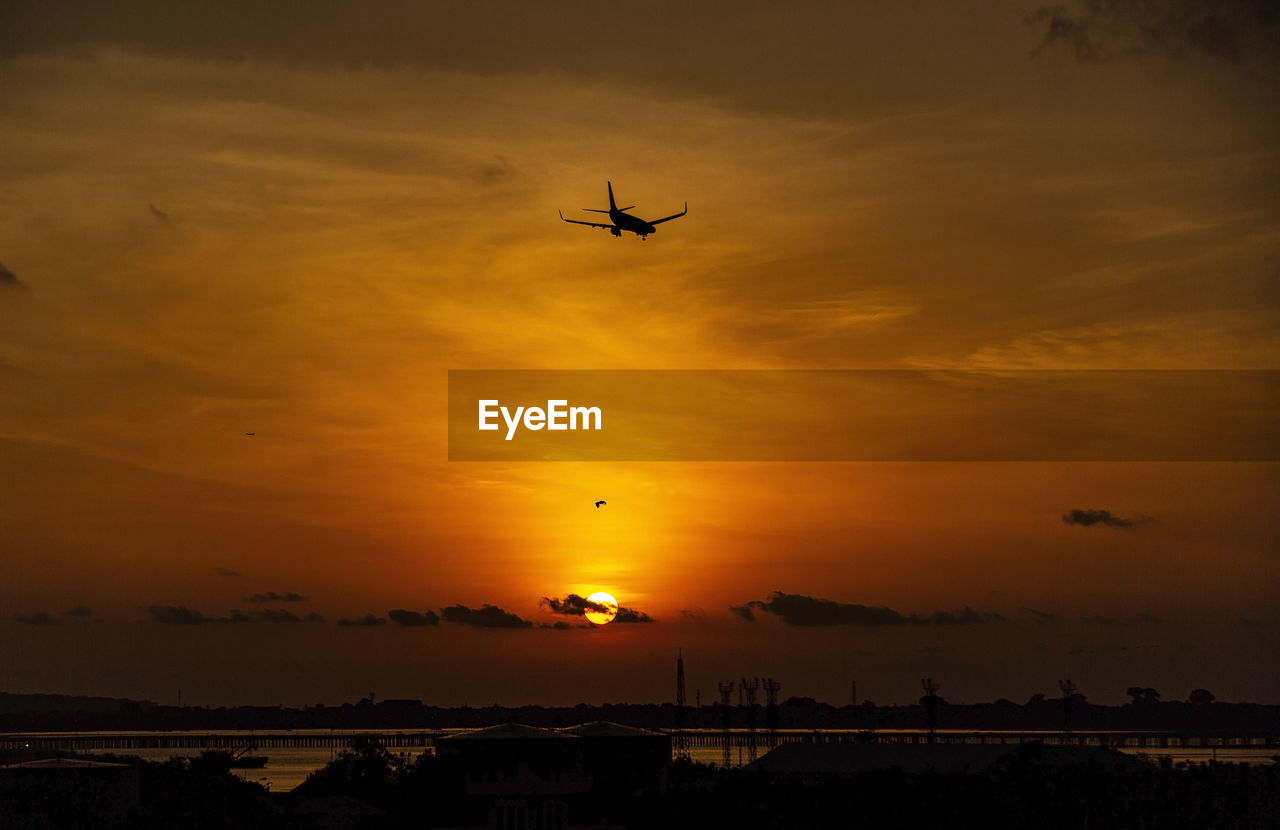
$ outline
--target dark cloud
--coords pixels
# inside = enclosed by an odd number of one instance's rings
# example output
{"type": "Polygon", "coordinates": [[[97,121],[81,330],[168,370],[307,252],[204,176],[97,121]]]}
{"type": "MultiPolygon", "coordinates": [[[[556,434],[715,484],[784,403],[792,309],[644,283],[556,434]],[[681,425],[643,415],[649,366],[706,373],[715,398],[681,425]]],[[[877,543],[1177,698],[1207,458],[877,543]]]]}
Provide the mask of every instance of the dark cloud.
{"type": "Polygon", "coordinates": [[[0,288],[25,288],[25,285],[15,274],[2,264],[0,264],[0,288]]]}
{"type": "Polygon", "coordinates": [[[979,612],[967,606],[955,611],[936,611],[928,615],[912,615],[910,619],[912,624],[933,625],[976,624],[979,623],[1002,622],[1006,619],[1000,614],[979,612]]]}
{"type": "Polygon", "coordinates": [[[445,621],[481,628],[531,628],[533,623],[491,604],[486,604],[476,610],[460,604],[441,608],[441,615],[445,621]]]}
{"type": "Polygon", "coordinates": [[[250,596],[243,597],[241,601],[255,603],[278,602],[303,602],[308,600],[308,597],[294,592],[279,593],[273,591],[265,593],[256,593],[250,596]]]}
{"type": "Polygon", "coordinates": [[[745,621],[754,621],[756,612],[770,613],[779,617],[788,625],[804,627],[843,625],[866,627],[910,625],[942,625],[1002,622],[1005,618],[998,614],[979,612],[967,606],[955,611],[938,611],[925,615],[906,615],[886,607],[876,607],[816,598],[807,596],[774,592],[767,601],[751,601],[742,606],[731,606],[732,611],[745,621]]]}
{"type": "Polygon", "coordinates": [[[1098,614],[1080,616],[1080,622],[1086,624],[1093,625],[1116,626],[1128,626],[1130,623],[1122,619],[1098,614]]]}
{"type": "Polygon", "coordinates": [[[1160,617],[1146,612],[1133,618],[1120,618],[1097,614],[1081,616],[1080,622],[1086,624],[1093,625],[1116,626],[1127,627],[1136,623],[1151,624],[1161,624],[1165,621],[1160,617]]]}
{"type": "Polygon", "coordinates": [[[607,604],[594,602],[575,593],[571,593],[562,599],[547,597],[542,597],[539,602],[540,606],[546,607],[554,613],[572,616],[585,616],[586,611],[594,611],[608,614],[612,609],[607,604]]]}
{"type": "Polygon", "coordinates": [[[152,605],[147,610],[153,622],[164,624],[191,625],[210,623],[214,621],[200,612],[183,606],[152,605]]]}
{"type": "Polygon", "coordinates": [[[873,626],[904,625],[909,621],[904,615],[886,607],[873,607],[857,604],[843,603],[801,595],[774,592],[767,601],[751,601],[744,606],[747,610],[770,613],[779,616],[787,625],[800,626],[817,626],[840,625],[873,626]]]}
{"type": "Polygon", "coordinates": [[[222,577],[232,578],[242,576],[239,572],[219,566],[213,569],[216,574],[222,577]]]}
{"type": "Polygon", "coordinates": [[[421,627],[438,625],[441,617],[434,611],[418,612],[401,609],[393,609],[388,612],[388,616],[391,620],[399,625],[407,627],[421,627]]]}
{"type": "Polygon", "coordinates": [[[188,625],[211,624],[291,623],[324,621],[321,616],[314,613],[301,617],[283,609],[265,609],[256,613],[246,613],[239,609],[232,609],[226,617],[212,617],[184,606],[172,606],[154,605],[147,609],[152,621],[164,624],[188,625]]]}
{"type": "Polygon", "coordinates": [[[283,623],[320,622],[324,620],[320,615],[313,613],[309,614],[305,617],[300,617],[291,612],[284,609],[266,609],[260,612],[252,614],[246,614],[238,609],[233,609],[228,617],[217,619],[216,622],[225,623],[283,623]]]}
{"type": "Polygon", "coordinates": [[[43,612],[29,615],[15,614],[14,617],[15,621],[23,624],[36,625],[49,625],[56,624],[60,621],[49,614],[43,612]]]}
{"type": "MultiPolygon", "coordinates": [[[[569,630],[576,627],[565,621],[556,621],[555,623],[549,624],[540,624],[539,628],[544,628],[558,630],[569,630]]],[[[586,627],[584,626],[576,626],[579,628],[586,627]]]]}
{"type": "MultiPolygon", "coordinates": [[[[541,597],[539,605],[546,607],[554,613],[572,616],[584,617],[587,611],[594,611],[608,614],[612,609],[607,604],[594,602],[575,593],[571,593],[562,599],[547,597],[541,597]]],[[[613,621],[621,623],[649,623],[655,620],[647,614],[641,611],[623,606],[619,606],[613,621]]]]}
{"type": "Polygon", "coordinates": [[[651,623],[656,621],[646,613],[638,610],[623,606],[619,606],[617,613],[613,621],[615,623],[651,623]]]}
{"type": "Polygon", "coordinates": [[[1027,612],[1032,615],[1034,622],[1041,625],[1045,625],[1057,619],[1057,615],[1050,613],[1027,607],[1023,607],[1022,610],[1027,612]]]}
{"type": "Polygon", "coordinates": [[[1088,527],[1096,525],[1101,525],[1116,528],[1131,528],[1152,521],[1149,517],[1141,516],[1134,519],[1128,519],[1112,515],[1108,510],[1088,509],[1090,510],[1074,509],[1062,516],[1062,520],[1064,524],[1088,527]]]}
{"type": "Polygon", "coordinates": [[[62,616],[67,617],[87,617],[92,616],[93,612],[90,609],[83,605],[79,605],[69,610],[64,612],[62,616]]]}
{"type": "Polygon", "coordinates": [[[680,609],[679,613],[683,619],[701,623],[706,622],[708,616],[706,611],[701,608],[691,608],[689,609],[680,609]]]}
{"type": "Polygon", "coordinates": [[[367,627],[385,625],[385,620],[370,613],[362,617],[355,619],[348,619],[344,618],[337,621],[338,626],[353,627],[367,627]]]}
{"type": "Polygon", "coordinates": [[[1037,51],[1060,47],[1068,48],[1080,61],[1092,62],[1154,54],[1179,59],[1203,57],[1235,63],[1254,54],[1274,59],[1276,52],[1276,27],[1280,14],[1275,0],[1146,0],[1139,2],[1124,0],[1078,0],[1073,10],[1059,5],[1042,7],[1026,15],[1026,22],[1042,37],[1037,51]]]}

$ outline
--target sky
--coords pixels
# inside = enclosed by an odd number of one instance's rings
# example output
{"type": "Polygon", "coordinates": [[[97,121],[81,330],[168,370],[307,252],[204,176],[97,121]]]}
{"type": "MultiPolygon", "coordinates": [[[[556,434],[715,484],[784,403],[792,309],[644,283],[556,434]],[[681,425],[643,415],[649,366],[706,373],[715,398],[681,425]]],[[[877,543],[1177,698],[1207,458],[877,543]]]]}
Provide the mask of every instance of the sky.
{"type": "MultiPolygon", "coordinates": [[[[1137,684],[1176,700],[1203,686],[1225,700],[1280,700],[1280,606],[1280,476],[1273,452],[1256,461],[1053,461],[1051,431],[1018,462],[448,461],[448,370],[476,369],[1277,370],[1280,355],[1280,16],[1266,1],[905,3],[515,3],[323,2],[300,11],[245,2],[6,4],[0,14],[0,664],[0,690],[122,696],[206,705],[339,703],[369,695],[453,705],[673,700],[675,654],[682,648],[691,692],[711,701],[717,681],[772,675],[789,695],[832,701],[914,702],[927,675],[950,701],[1024,700],[1068,677],[1091,701],[1117,703],[1137,684]],[[605,181],[645,219],[690,210],[644,241],[559,222],[606,204],[605,181]],[[616,596],[628,620],[586,628],[577,598],[602,589],[616,596]]],[[[1060,402],[1033,398],[1025,406],[1052,422],[1060,402]]]]}

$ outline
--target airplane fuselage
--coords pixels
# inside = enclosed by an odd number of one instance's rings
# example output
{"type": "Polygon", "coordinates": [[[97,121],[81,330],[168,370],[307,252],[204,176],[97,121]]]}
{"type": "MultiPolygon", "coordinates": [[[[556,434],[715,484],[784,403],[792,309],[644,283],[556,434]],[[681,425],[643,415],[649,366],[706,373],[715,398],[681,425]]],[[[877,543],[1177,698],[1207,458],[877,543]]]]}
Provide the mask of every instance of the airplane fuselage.
{"type": "Polygon", "coordinates": [[[655,226],[637,217],[628,214],[620,210],[611,210],[609,216],[614,225],[613,235],[620,236],[622,231],[627,231],[643,237],[657,232],[655,226]]]}

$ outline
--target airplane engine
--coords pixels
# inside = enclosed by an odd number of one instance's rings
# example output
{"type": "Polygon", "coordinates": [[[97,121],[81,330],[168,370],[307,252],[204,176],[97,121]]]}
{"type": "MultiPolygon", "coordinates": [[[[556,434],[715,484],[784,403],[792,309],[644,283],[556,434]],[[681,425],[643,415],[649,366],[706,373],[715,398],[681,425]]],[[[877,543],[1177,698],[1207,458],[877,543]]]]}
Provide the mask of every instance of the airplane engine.
{"type": "Polygon", "coordinates": [[[616,237],[621,237],[622,232],[620,228],[614,227],[610,229],[611,234],[616,237]]]}

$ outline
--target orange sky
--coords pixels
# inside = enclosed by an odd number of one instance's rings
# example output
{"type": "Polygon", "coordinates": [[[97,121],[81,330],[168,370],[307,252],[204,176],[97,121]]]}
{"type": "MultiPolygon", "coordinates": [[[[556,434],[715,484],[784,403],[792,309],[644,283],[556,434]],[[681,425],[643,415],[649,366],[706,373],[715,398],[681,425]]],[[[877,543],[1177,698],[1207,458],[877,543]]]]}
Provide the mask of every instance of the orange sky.
{"type": "Polygon", "coordinates": [[[1024,699],[1069,674],[1091,700],[1114,701],[1139,682],[1176,699],[1203,685],[1223,699],[1277,699],[1280,682],[1256,669],[1277,659],[1277,466],[1259,463],[451,463],[445,460],[448,369],[1280,369],[1277,42],[1246,0],[1214,11],[1225,40],[1189,42],[1185,22],[1208,7],[1190,0],[1143,6],[1153,19],[1101,18],[1068,6],[1083,40],[1047,42],[1033,3],[993,0],[964,8],[941,2],[782,10],[770,4],[654,4],[645,14],[573,2],[528,12],[522,4],[323,3],[304,18],[233,3],[140,4],[131,17],[69,2],[0,14],[0,531],[0,690],[126,695],[201,703],[332,703],[368,693],[454,704],[669,699],[675,648],[684,647],[693,687],[746,675],[775,675],[788,693],[843,702],[851,678],[878,702],[912,701],[927,673],[951,700],[1024,699]],[[538,600],[601,589],[656,622],[593,630],[536,628],[562,620],[538,600]],[[604,181],[643,218],[691,209],[644,243],[558,222],[605,203],[604,181]],[[897,611],[901,625],[808,625],[768,604],[774,592],[897,611]],[[396,625],[387,612],[491,604],[536,624],[533,629],[396,625]],[[221,624],[233,611],[317,614],[323,622],[221,624]],[[1073,509],[1107,511],[1132,525],[1063,523],[1073,509]],[[987,621],[942,625],[908,620],[968,608],[987,621]],[[208,622],[166,623],[162,607],[188,609],[208,622]],[[1165,35],[1149,43],[1133,33],[1153,20],[1165,35]],[[760,601],[752,623],[730,610],[760,601]],[[340,626],[373,613],[383,626],[340,626]],[[272,591],[308,599],[251,601],[272,591]]]}

